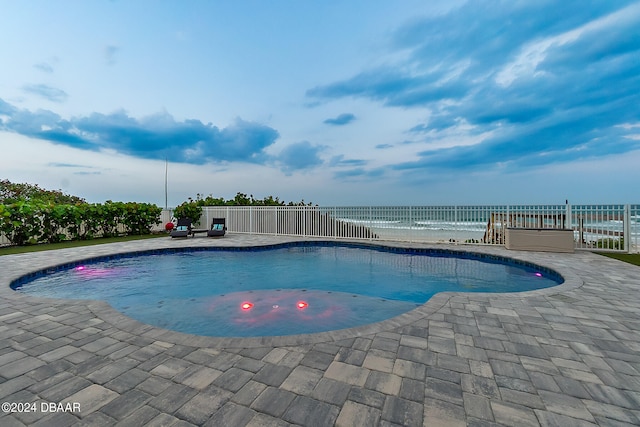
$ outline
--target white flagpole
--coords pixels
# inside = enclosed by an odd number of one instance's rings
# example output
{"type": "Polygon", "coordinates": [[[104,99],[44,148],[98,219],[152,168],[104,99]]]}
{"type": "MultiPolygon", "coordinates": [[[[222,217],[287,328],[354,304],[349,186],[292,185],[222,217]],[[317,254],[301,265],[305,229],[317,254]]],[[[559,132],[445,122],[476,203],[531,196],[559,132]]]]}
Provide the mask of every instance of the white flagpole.
{"type": "Polygon", "coordinates": [[[165,210],[169,209],[168,208],[168,158],[166,158],[165,161],[165,210]]]}

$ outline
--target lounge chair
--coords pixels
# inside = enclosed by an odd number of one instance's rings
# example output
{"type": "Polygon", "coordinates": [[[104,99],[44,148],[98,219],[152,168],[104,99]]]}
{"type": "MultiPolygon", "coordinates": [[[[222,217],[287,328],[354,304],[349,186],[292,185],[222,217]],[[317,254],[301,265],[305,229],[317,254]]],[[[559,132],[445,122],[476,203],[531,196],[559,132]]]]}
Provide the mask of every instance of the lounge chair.
{"type": "Polygon", "coordinates": [[[170,233],[171,238],[178,237],[187,237],[191,234],[192,230],[192,221],[187,218],[179,218],[176,226],[170,233]]]}
{"type": "Polygon", "coordinates": [[[224,236],[227,229],[226,222],[225,218],[213,218],[211,228],[207,233],[207,237],[219,237],[224,236]]]}

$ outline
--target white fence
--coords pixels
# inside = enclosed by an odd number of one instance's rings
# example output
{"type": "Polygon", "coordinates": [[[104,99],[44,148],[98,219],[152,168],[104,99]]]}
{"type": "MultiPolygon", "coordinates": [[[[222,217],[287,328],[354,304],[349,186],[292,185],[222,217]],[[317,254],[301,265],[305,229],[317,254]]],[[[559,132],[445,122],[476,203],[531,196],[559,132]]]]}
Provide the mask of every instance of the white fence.
{"type": "MultiPolygon", "coordinates": [[[[199,227],[208,227],[214,217],[225,217],[229,232],[310,237],[322,237],[378,240],[395,240],[413,242],[449,242],[461,244],[504,244],[504,230],[509,227],[573,229],[576,249],[628,252],[638,252],[640,248],[640,205],[567,205],[514,205],[369,207],[265,206],[234,206],[204,207],[199,227]]],[[[163,210],[157,230],[164,229],[164,224],[172,219],[172,210],[163,210]]],[[[5,236],[0,235],[0,244],[9,244],[5,236]]]]}
{"type": "Polygon", "coordinates": [[[204,207],[199,227],[206,227],[214,217],[225,217],[229,232],[241,233],[283,235],[309,237],[325,237],[376,240],[395,240],[413,242],[449,242],[461,244],[504,244],[504,230],[509,227],[573,229],[576,249],[623,252],[638,252],[640,241],[640,205],[504,205],[482,206],[330,207],[304,206],[234,206],[204,207]]]}

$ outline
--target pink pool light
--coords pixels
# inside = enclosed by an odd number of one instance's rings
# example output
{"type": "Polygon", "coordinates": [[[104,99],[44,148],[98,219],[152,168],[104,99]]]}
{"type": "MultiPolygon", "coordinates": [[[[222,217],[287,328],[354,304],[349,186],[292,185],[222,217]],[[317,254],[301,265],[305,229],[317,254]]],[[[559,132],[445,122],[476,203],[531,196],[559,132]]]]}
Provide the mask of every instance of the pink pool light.
{"type": "Polygon", "coordinates": [[[116,268],[112,267],[108,268],[102,268],[96,267],[89,265],[88,266],[82,265],[78,265],[74,269],[80,277],[88,279],[104,277],[112,276],[117,274],[121,269],[116,268]]]}

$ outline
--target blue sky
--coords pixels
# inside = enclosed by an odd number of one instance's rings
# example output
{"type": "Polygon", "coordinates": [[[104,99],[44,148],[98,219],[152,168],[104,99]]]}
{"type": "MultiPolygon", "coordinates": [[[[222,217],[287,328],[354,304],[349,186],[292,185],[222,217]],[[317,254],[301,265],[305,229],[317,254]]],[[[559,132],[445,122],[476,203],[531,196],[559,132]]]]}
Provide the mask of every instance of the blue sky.
{"type": "Polygon", "coordinates": [[[0,177],[84,196],[88,201],[133,200],[164,204],[165,158],[169,161],[169,205],[176,205],[197,193],[229,198],[239,191],[261,198],[268,195],[329,205],[552,203],[640,203],[640,1],[370,1],[126,1],[0,1],[0,64],[0,145],[3,155],[0,177]]]}

